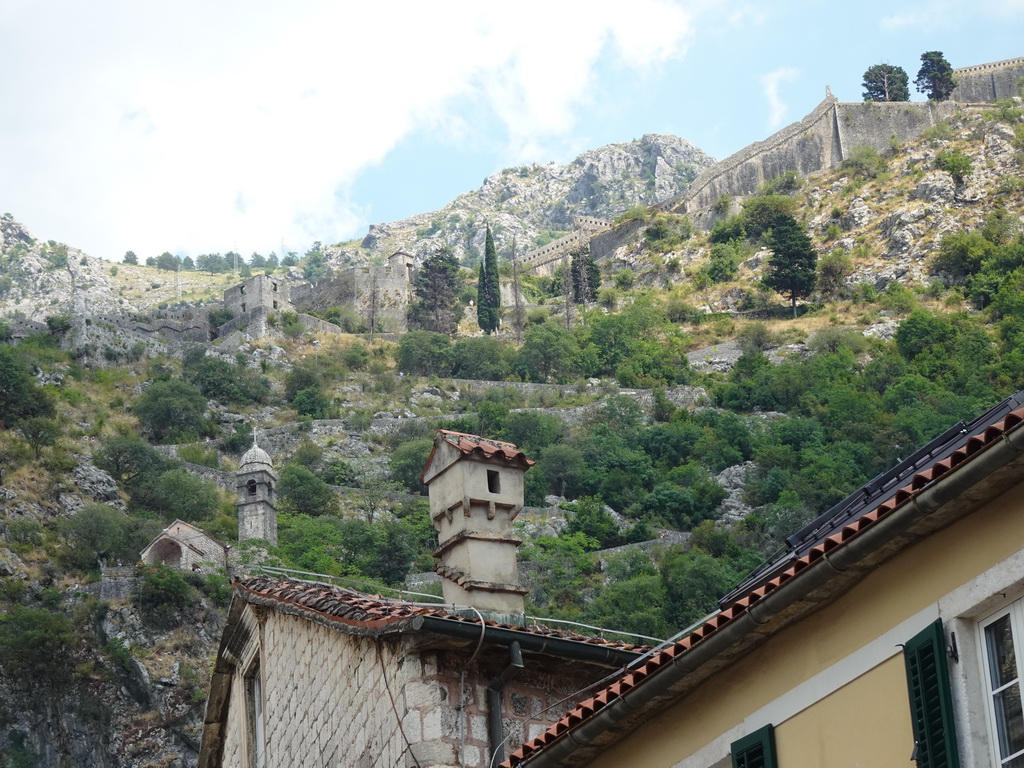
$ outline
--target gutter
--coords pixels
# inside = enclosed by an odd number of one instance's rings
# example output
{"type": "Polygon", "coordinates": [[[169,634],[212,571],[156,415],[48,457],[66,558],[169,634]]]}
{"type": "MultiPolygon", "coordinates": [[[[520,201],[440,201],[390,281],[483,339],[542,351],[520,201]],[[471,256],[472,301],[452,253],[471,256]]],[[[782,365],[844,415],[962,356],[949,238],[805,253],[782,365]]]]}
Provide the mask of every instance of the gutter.
{"type": "Polygon", "coordinates": [[[824,556],[798,575],[766,595],[729,623],[672,660],[559,738],[518,763],[529,768],[553,768],[565,764],[578,749],[590,746],[617,723],[635,714],[658,697],[672,696],[671,687],[685,676],[730,648],[814,591],[866,560],[882,546],[904,533],[993,474],[1024,454],[1024,429],[1018,425],[962,464],[930,483],[887,516],[824,556]]]}
{"type": "Polygon", "coordinates": [[[642,656],[640,652],[556,637],[535,634],[525,631],[432,616],[420,616],[414,618],[409,625],[413,631],[421,630],[472,641],[481,641],[481,636],[484,642],[509,647],[517,643],[522,650],[620,668],[625,667],[642,656]]]}

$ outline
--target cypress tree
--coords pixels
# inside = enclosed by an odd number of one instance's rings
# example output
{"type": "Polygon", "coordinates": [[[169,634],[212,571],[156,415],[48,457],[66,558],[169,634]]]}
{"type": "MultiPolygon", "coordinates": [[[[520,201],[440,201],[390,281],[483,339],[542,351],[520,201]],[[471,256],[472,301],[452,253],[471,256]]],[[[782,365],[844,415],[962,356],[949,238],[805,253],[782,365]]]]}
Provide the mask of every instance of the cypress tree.
{"type": "Polygon", "coordinates": [[[481,263],[479,276],[477,309],[478,323],[483,331],[489,335],[498,328],[500,321],[500,282],[498,272],[496,251],[492,235],[488,226],[486,230],[485,249],[484,259],[481,263]]]}

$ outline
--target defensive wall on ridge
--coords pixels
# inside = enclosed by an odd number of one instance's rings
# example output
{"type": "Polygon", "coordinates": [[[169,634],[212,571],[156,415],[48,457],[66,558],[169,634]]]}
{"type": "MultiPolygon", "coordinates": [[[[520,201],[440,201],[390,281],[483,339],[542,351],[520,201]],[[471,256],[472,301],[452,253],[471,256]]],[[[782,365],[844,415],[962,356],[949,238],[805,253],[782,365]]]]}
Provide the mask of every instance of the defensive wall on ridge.
{"type": "MultiPolygon", "coordinates": [[[[981,104],[1024,95],[1024,57],[956,69],[957,86],[948,102],[841,102],[827,90],[826,98],[801,120],[787,126],[766,139],[752,144],[709,168],[696,179],[683,194],[652,206],[659,210],[691,215],[698,226],[709,227],[714,219],[713,206],[723,197],[743,197],[754,193],[761,184],[792,170],[802,176],[837,166],[856,148],[866,146],[881,151],[887,150],[892,140],[903,142],[915,139],[926,129],[951,116],[960,104],[981,104]]],[[[647,224],[642,221],[630,221],[616,227],[609,226],[576,231],[526,255],[523,266],[543,274],[552,272],[559,261],[575,248],[589,241],[591,255],[598,260],[605,258],[647,224]]]]}
{"type": "Polygon", "coordinates": [[[964,103],[990,102],[1024,95],[1021,81],[1024,76],[1024,58],[1013,59],[962,68],[954,70],[954,76],[957,84],[951,96],[952,101],[964,103]]]}
{"type": "Polygon", "coordinates": [[[574,250],[587,245],[592,239],[594,233],[609,229],[612,225],[611,221],[589,216],[573,216],[574,231],[525,254],[520,261],[520,266],[525,270],[544,275],[552,275],[557,264],[574,250]]]}
{"type": "Polygon", "coordinates": [[[709,222],[699,220],[723,197],[743,197],[755,193],[760,185],[791,170],[802,176],[839,165],[853,149],[866,146],[884,152],[893,140],[901,142],[914,139],[929,127],[951,115],[957,106],[952,102],[868,102],[842,103],[830,94],[805,118],[784,128],[764,141],[755,142],[717,164],[697,178],[682,196],[658,205],[660,209],[693,215],[700,226],[709,222]]]}

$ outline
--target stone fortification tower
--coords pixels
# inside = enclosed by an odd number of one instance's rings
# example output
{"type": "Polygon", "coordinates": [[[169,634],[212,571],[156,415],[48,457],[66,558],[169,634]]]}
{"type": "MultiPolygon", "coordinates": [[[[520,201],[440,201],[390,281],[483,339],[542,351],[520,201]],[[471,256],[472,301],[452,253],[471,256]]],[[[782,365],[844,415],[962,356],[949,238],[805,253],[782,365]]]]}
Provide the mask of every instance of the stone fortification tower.
{"type": "Polygon", "coordinates": [[[458,606],[467,606],[501,617],[513,625],[523,622],[525,588],[519,586],[516,552],[521,541],[513,535],[512,523],[522,508],[524,497],[524,472],[535,463],[513,444],[440,429],[435,435],[433,449],[422,472],[422,481],[428,486],[431,520],[439,535],[439,546],[433,555],[441,561],[435,568],[441,577],[445,602],[458,606]]]}
{"type": "Polygon", "coordinates": [[[253,441],[253,446],[243,455],[237,475],[237,505],[239,524],[239,542],[251,539],[263,539],[276,546],[278,542],[276,519],[276,484],[279,476],[274,472],[270,456],[253,441]]]}

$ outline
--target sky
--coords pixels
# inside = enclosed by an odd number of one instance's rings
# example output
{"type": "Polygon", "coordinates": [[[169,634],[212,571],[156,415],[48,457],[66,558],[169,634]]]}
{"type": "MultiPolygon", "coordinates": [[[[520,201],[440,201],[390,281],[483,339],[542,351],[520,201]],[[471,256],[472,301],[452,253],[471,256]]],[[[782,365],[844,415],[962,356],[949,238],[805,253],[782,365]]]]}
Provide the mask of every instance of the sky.
{"type": "Polygon", "coordinates": [[[914,80],[924,51],[940,50],[955,68],[1024,56],[1024,0],[817,1],[629,0],[479,2],[399,0],[376,4],[335,0],[184,0],[160,4],[135,0],[0,0],[0,212],[9,212],[37,238],[62,242],[115,262],[129,249],[140,255],[304,251],[316,240],[331,244],[364,236],[369,225],[435,210],[503,168],[533,162],[567,163],[583,151],[656,133],[679,135],[719,160],[806,115],[822,100],[826,85],[843,101],[860,101],[862,74],[880,62],[902,66],[914,80]]]}

